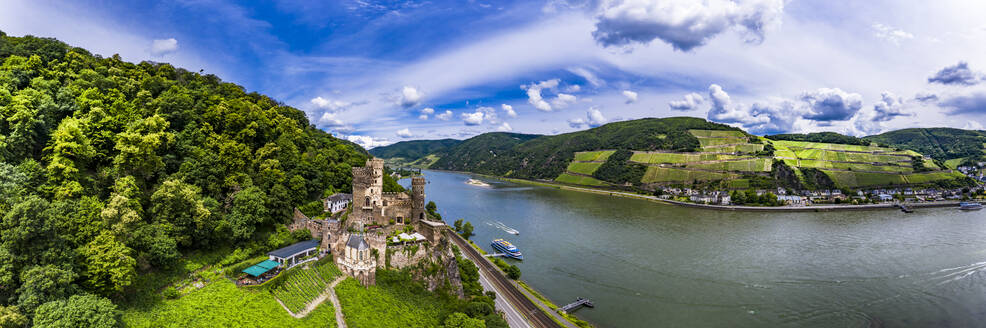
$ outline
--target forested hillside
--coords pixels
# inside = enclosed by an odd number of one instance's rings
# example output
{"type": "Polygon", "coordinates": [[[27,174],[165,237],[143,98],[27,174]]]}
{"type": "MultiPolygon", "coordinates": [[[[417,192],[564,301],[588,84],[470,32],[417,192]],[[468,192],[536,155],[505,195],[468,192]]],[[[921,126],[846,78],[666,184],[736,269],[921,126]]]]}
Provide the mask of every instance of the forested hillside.
{"type": "Polygon", "coordinates": [[[0,32],[0,240],[0,317],[4,327],[62,319],[67,312],[100,320],[114,307],[105,298],[116,300],[129,293],[138,274],[167,269],[189,251],[260,242],[266,244],[276,225],[286,222],[292,207],[317,199],[326,190],[349,190],[351,165],[362,165],[368,155],[361,148],[314,128],[300,111],[216,77],[191,72],[163,63],[127,63],[117,56],[102,58],[52,39],[7,37],[0,32]]]}
{"type": "Polygon", "coordinates": [[[488,133],[467,140],[451,149],[430,168],[466,171],[523,178],[544,179],[553,179],[563,173],[577,152],[605,149],[659,150],[692,151],[700,148],[699,140],[687,132],[691,129],[740,131],[739,129],[697,118],[685,117],[674,117],[670,118],[651,118],[611,123],[593,129],[552,136],[540,136],[526,140],[516,138],[507,143],[503,137],[511,134],[488,133]]]}
{"type": "Polygon", "coordinates": [[[833,132],[817,132],[819,133],[797,134],[781,134],[764,136],[768,139],[772,140],[795,141],[813,142],[839,144],[856,145],[868,145],[871,143],[856,137],[844,135],[833,132]]]}
{"type": "Polygon", "coordinates": [[[412,161],[431,154],[439,154],[463,141],[455,139],[440,139],[438,140],[418,140],[398,142],[394,144],[386,146],[373,148],[369,151],[372,156],[388,159],[403,159],[408,161],[412,161]]]}
{"type": "MultiPolygon", "coordinates": [[[[650,118],[612,123],[583,131],[551,136],[541,136],[500,133],[487,133],[463,141],[456,145],[421,158],[439,158],[429,168],[472,172],[516,178],[550,180],[567,184],[626,189],[654,190],[663,186],[714,189],[772,189],[777,187],[799,189],[837,189],[850,190],[883,187],[930,187],[953,188],[971,185],[972,181],[959,173],[949,171],[944,162],[934,160],[904,144],[905,140],[888,140],[882,147],[869,137],[864,139],[831,132],[771,135],[764,137],[753,136],[739,129],[697,118],[674,117],[670,118],[650,118]]],[[[970,136],[960,144],[982,143],[977,131],[962,131],[970,136]]]]}
{"type": "Polygon", "coordinates": [[[980,131],[949,128],[911,128],[887,132],[877,135],[865,137],[864,139],[870,141],[916,151],[930,156],[935,159],[943,161],[964,158],[978,158],[984,156],[984,148],[986,148],[986,132],[980,131]]]}

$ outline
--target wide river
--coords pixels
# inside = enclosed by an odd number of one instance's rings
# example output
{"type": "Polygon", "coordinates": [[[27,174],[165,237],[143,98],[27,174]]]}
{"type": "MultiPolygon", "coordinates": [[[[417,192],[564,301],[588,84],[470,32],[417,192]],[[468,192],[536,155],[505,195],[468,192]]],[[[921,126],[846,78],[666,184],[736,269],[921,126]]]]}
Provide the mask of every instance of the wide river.
{"type": "Polygon", "coordinates": [[[465,184],[471,175],[425,170],[427,200],[434,201],[448,224],[461,217],[475,225],[474,241],[488,250],[490,239],[505,238],[520,248],[526,260],[514,261],[522,270],[522,279],[560,305],[584,296],[594,301],[596,308],[577,310],[578,316],[601,327],[967,327],[986,325],[986,211],[966,212],[951,208],[919,209],[910,214],[892,210],[815,213],[752,213],[692,209],[645,201],[476,178],[491,183],[491,188],[465,184]],[[521,232],[514,236],[497,227],[497,222],[521,232]]]}

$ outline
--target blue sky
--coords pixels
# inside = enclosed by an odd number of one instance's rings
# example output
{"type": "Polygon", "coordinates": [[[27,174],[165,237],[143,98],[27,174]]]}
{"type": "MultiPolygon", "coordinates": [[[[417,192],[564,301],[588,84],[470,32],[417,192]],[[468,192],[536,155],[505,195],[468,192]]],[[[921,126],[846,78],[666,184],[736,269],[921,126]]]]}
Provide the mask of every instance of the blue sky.
{"type": "Polygon", "coordinates": [[[169,62],[193,71],[201,69],[306,111],[313,125],[371,148],[407,139],[465,138],[493,130],[554,135],[616,121],[646,117],[693,116],[742,127],[756,133],[832,131],[862,136],[897,128],[941,126],[982,129],[986,118],[986,25],[980,17],[986,4],[963,1],[801,1],[797,0],[513,1],[182,1],[159,3],[148,1],[36,1],[0,0],[0,30],[15,36],[28,34],[54,37],[106,56],[118,53],[126,59],[169,62]]]}

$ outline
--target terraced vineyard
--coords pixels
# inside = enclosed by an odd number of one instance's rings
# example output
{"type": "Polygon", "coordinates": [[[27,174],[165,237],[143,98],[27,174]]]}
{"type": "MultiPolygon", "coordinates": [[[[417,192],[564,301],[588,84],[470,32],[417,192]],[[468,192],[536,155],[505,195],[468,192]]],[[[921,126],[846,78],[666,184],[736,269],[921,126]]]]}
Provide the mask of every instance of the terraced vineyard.
{"type": "Polygon", "coordinates": [[[300,312],[311,302],[324,292],[329,283],[342,273],[336,266],[331,257],[328,257],[310,264],[298,266],[282,273],[283,277],[279,277],[279,281],[273,282],[277,285],[271,286],[271,293],[285,305],[291,312],[296,313],[300,312]]]}
{"type": "Polygon", "coordinates": [[[569,163],[565,173],[558,176],[555,180],[557,182],[572,184],[594,186],[604,186],[609,184],[592,177],[592,174],[616,151],[608,150],[603,151],[579,152],[575,153],[575,157],[573,161],[569,163]]]}
{"type": "MultiPolygon", "coordinates": [[[[793,169],[795,174],[803,183],[805,178],[800,168],[818,169],[826,175],[840,188],[855,188],[930,183],[961,178],[960,174],[947,171],[929,158],[910,150],[900,150],[887,147],[779,140],[751,137],[740,131],[688,130],[698,140],[701,148],[695,152],[635,151],[628,161],[648,166],[641,183],[672,184],[722,180],[721,186],[732,189],[747,188],[753,175],[769,177],[774,167],[774,160],[780,160],[793,169]],[[916,170],[912,165],[912,159],[917,156],[923,157],[924,170],[916,170]],[[762,156],[762,152],[769,143],[774,149],[773,156],[762,156]]],[[[591,177],[614,151],[591,151],[577,153],[565,172],[555,179],[559,182],[595,186],[604,186],[610,184],[591,177]]],[[[955,160],[947,164],[956,165],[955,160]]]]}
{"type": "Polygon", "coordinates": [[[745,174],[762,174],[771,171],[773,159],[769,157],[756,156],[752,153],[764,150],[764,144],[750,143],[750,137],[739,131],[693,130],[688,131],[699,140],[701,147],[700,152],[686,153],[662,152],[648,152],[636,151],[629,161],[647,165],[648,168],[641,182],[646,183],[685,183],[693,181],[728,180],[726,187],[731,188],[745,187],[749,184],[740,177],[745,174]]]}

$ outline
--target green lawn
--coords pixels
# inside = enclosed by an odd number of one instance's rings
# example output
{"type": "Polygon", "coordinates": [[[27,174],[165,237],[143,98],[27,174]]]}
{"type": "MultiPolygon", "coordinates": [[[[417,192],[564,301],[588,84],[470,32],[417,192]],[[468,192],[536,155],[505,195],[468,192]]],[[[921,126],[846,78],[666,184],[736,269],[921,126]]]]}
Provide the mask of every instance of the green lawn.
{"type": "Polygon", "coordinates": [[[604,186],[608,184],[600,180],[590,177],[574,175],[563,173],[556,178],[555,181],[563,183],[579,185],[596,186],[604,186]]]}
{"type": "Polygon", "coordinates": [[[575,155],[574,161],[604,161],[611,155],[616,151],[591,151],[589,152],[576,152],[575,155]]]}
{"type": "Polygon", "coordinates": [[[278,304],[270,293],[260,288],[253,290],[238,288],[230,281],[224,278],[219,278],[203,288],[173,300],[163,299],[148,308],[136,308],[124,309],[122,319],[125,327],[179,327],[183,328],[200,327],[335,327],[334,309],[329,301],[321,305],[306,317],[301,319],[293,318],[278,304]]]}
{"type": "Polygon", "coordinates": [[[732,178],[737,178],[738,176],[734,174],[719,173],[700,171],[694,171],[671,168],[665,168],[650,166],[647,170],[641,182],[648,183],[675,182],[689,182],[693,180],[716,180],[732,178]]]}
{"type": "Polygon", "coordinates": [[[395,328],[416,327],[439,327],[444,319],[450,314],[455,311],[454,300],[425,290],[420,284],[409,281],[409,277],[403,279],[401,273],[385,270],[377,270],[377,284],[367,287],[361,287],[355,279],[348,278],[335,287],[348,327],[375,328],[391,327],[395,328]]]}
{"type": "Polygon", "coordinates": [[[570,172],[583,174],[590,175],[598,169],[603,163],[591,163],[575,162],[571,162],[567,168],[567,171],[570,172]]]}

